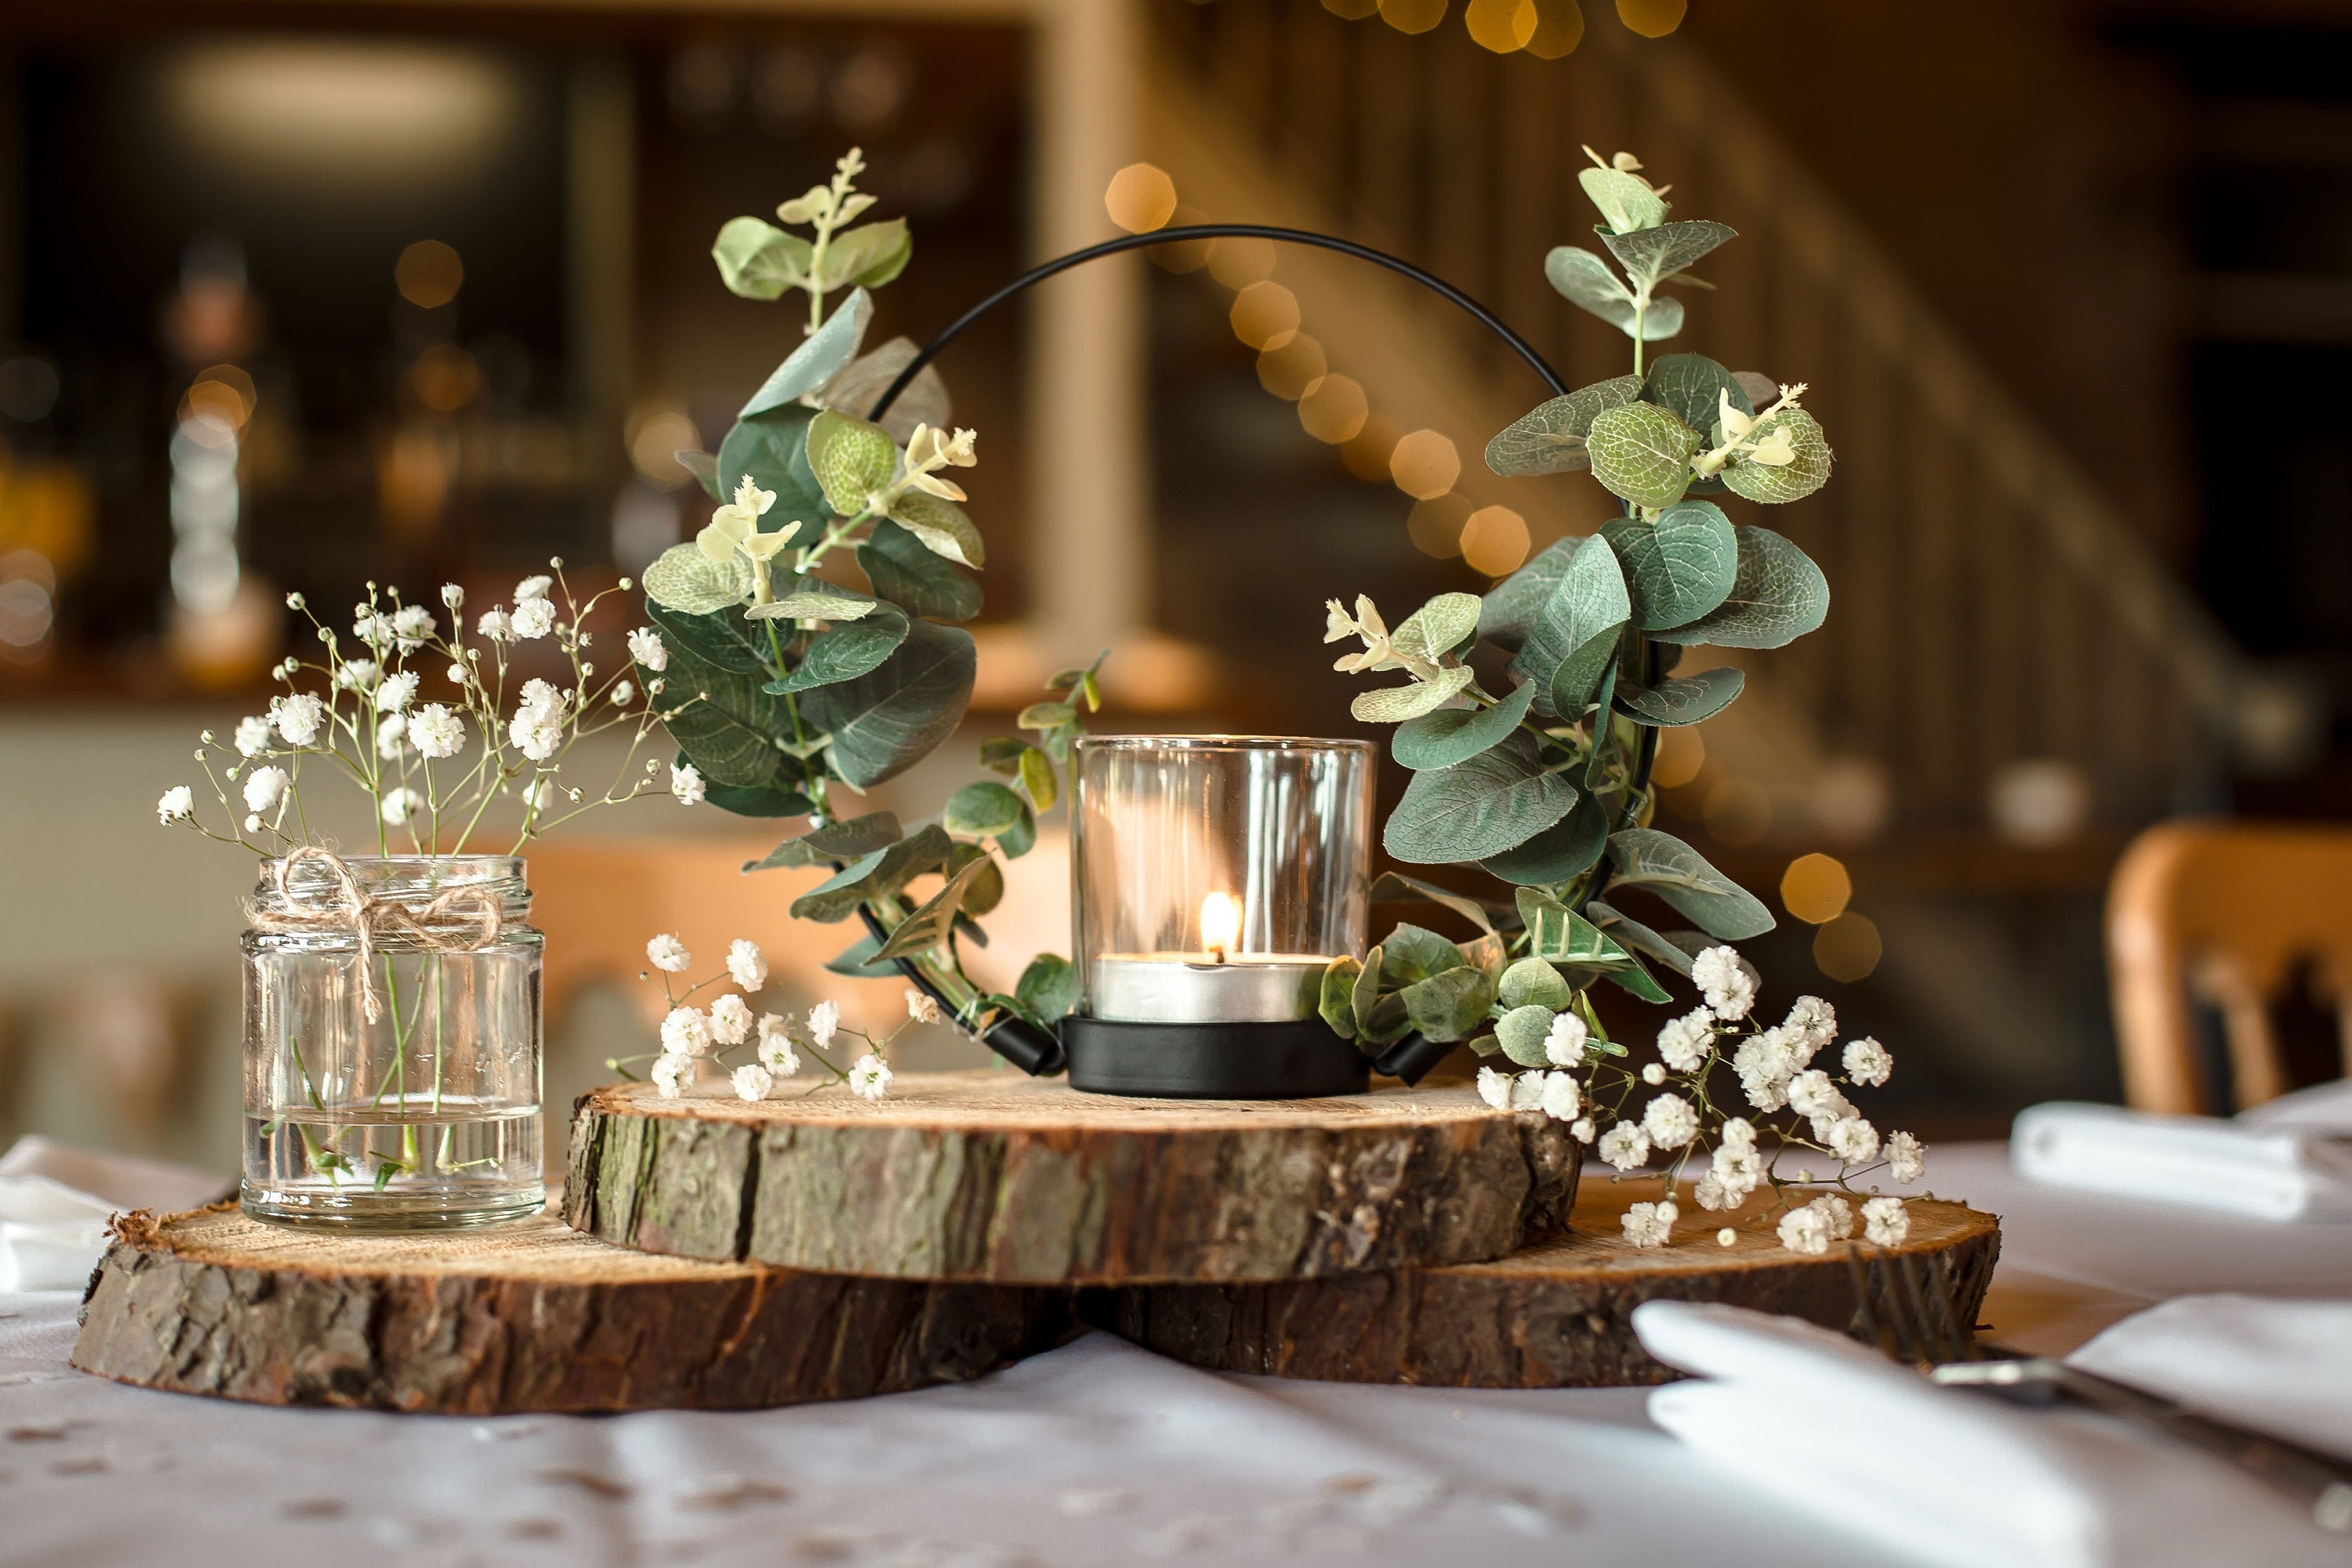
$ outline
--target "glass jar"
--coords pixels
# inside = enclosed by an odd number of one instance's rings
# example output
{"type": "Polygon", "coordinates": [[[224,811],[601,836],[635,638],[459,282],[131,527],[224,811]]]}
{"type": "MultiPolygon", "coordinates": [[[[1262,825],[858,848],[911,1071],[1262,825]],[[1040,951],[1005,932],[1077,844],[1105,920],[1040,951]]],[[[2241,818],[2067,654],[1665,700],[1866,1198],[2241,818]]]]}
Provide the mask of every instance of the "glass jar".
{"type": "Polygon", "coordinates": [[[524,922],[530,899],[519,857],[351,857],[347,886],[328,857],[299,860],[281,880],[278,862],[266,863],[245,937],[243,1209],[259,1219],[299,1225],[388,1230],[444,1229],[491,1224],[535,1214],[542,1207],[542,933],[524,922]],[[361,969],[364,947],[378,1016],[371,1020],[361,969]],[[364,943],[355,909],[371,905],[364,943]]]}
{"type": "Polygon", "coordinates": [[[1081,973],[1080,1014],[1109,1021],[1216,1025],[1315,1019],[1324,971],[1337,956],[1362,956],[1367,926],[1376,747],[1370,742],[1234,736],[1115,736],[1081,739],[1075,771],[1073,869],[1074,939],[1081,973]]]}

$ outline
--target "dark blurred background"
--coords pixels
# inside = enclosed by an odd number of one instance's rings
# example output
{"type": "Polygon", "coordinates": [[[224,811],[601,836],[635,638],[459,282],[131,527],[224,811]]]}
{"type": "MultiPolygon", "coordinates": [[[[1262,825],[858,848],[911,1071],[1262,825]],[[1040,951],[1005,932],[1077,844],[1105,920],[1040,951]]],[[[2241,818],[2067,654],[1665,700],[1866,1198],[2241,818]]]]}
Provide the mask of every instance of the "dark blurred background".
{"type": "MultiPolygon", "coordinates": [[[[1318,226],[1398,251],[1494,306],[1576,384],[1625,370],[1629,345],[1548,289],[1543,253],[1590,235],[1578,144],[1638,153],[1677,209],[1738,227],[1674,346],[1811,386],[1840,462],[1829,489],[1770,519],[1823,562],[1836,598],[1824,633],[1748,665],[1751,695],[1663,753],[1665,816],[1788,917],[1754,952],[1777,994],[1816,989],[1896,1049],[1895,1115],[1937,1135],[1991,1131],[2032,1099],[2116,1093],[2098,927],[2105,875],[2131,833],[2176,813],[2345,816],[2352,801],[2352,421],[2333,401],[2352,363],[2352,11],[2294,0],[2014,0],[1935,8],[1797,0],[1018,0],[971,5],[17,5],[0,18],[0,1135],[26,1127],[200,1155],[235,1110],[234,895],[250,871],[147,826],[197,730],[257,708],[289,643],[288,589],[337,605],[374,582],[463,583],[485,604],[554,553],[591,584],[633,571],[698,526],[708,503],[669,454],[718,443],[743,395],[798,339],[794,311],[728,296],[707,256],[719,224],[796,194],[861,144],[882,216],[910,220],[915,263],[880,295],[874,335],[926,338],[1030,261],[1129,228],[1214,217],[1318,226]]],[[[1394,620],[1433,592],[1483,587],[1607,508],[1582,478],[1499,481],[1479,461],[1486,437],[1546,395],[1538,380],[1464,316],[1355,263],[1227,241],[1064,278],[984,319],[942,362],[962,422],[982,431],[971,509],[990,540],[979,729],[1002,728],[1047,669],[1108,645],[1111,726],[1355,733],[1319,637],[1323,598],[1370,592],[1394,620]]],[[[1003,947],[1063,947],[1050,838],[1003,947]]],[[[627,1020],[556,1020],[574,1078],[627,1020]]],[[[601,831],[714,831],[665,803],[610,814],[601,831]]],[[[900,792],[909,810],[935,809],[942,773],[919,773],[900,792]]]]}

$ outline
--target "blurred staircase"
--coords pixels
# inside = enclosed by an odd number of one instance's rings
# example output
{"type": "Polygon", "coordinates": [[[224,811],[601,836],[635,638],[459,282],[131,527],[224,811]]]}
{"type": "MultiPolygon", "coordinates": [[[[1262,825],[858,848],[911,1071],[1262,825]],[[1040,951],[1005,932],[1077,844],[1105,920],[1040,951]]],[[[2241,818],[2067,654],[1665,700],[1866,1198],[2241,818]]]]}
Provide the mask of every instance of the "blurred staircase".
{"type": "MultiPolygon", "coordinates": [[[[1685,292],[1691,325],[1664,346],[1805,383],[1840,459],[1832,485],[1769,519],[1822,563],[1836,599],[1823,632],[1750,662],[1749,695],[1706,731],[1711,768],[1767,791],[1784,851],[1852,842],[1837,816],[1858,767],[1885,803],[1854,857],[1887,938],[1884,981],[1950,1025],[1987,1066],[2030,1090],[2088,1055],[2083,969],[2096,973],[2095,923],[2081,917],[2104,872],[2105,845],[2165,813],[2221,799],[2231,771],[2287,765],[2313,741],[2319,714],[2304,692],[2260,670],[1896,270],[1858,222],[1816,184],[1729,85],[1684,45],[1597,25],[1564,60],[1489,55],[1453,26],[1410,37],[1373,21],[1349,25],[1308,4],[1204,5],[1157,0],[1143,144],[1190,208],[1209,218],[1322,226],[1397,252],[1458,284],[1521,330],[1577,385],[1624,372],[1628,341],[1551,292],[1539,264],[1552,245],[1591,242],[1591,215],[1574,181],[1583,144],[1637,153],[1684,216],[1719,219],[1741,236],[1699,268],[1716,292],[1685,292]],[[1990,803],[2022,763],[2069,782],[2089,798],[2071,851],[2074,942],[2091,945],[2057,975],[2020,945],[2012,893],[2048,903],[2051,863],[1998,842],[1990,803]],[[1981,858],[1970,893],[1955,900],[1933,868],[1981,858]],[[2001,1000],[1955,1020],[1970,994],[2001,1000]]],[[[1286,250],[1274,276],[1298,297],[1302,321],[1381,415],[1451,436],[1465,460],[1459,493],[1524,513],[1537,542],[1597,525],[1609,500],[1583,479],[1498,481],[1477,460],[1486,438],[1547,395],[1502,347],[1440,301],[1345,259],[1286,250]]]]}

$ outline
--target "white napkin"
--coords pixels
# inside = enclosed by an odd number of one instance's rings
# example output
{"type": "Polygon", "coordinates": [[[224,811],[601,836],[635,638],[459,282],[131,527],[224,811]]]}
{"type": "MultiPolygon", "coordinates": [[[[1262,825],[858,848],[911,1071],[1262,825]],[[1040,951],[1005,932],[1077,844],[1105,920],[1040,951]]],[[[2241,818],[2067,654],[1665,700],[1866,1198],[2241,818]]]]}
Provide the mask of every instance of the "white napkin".
{"type": "Polygon", "coordinates": [[[144,1207],[168,1212],[200,1206],[224,1195],[230,1184],[216,1175],[183,1165],[70,1147],[36,1134],[20,1138],[0,1160],[0,1291],[83,1289],[106,1244],[108,1219],[115,1212],[144,1207]]]}
{"type": "Polygon", "coordinates": [[[2217,1294],[2177,1298],[2114,1324],[2065,1359],[2076,1367],[2168,1397],[2191,1410],[2352,1460],[2352,1302],[2289,1300],[2217,1294]]]}
{"type": "Polygon", "coordinates": [[[1670,1384],[1651,1394],[1651,1418],[1702,1457],[1776,1500],[1873,1542],[1905,1561],[1952,1568],[2207,1568],[2217,1563],[2261,1563],[2272,1568],[2345,1563],[2345,1538],[2322,1533],[2293,1501],[2224,1463],[2113,1421],[2077,1411],[2021,1409],[1987,1395],[1939,1388],[1850,1340],[1811,1324],[1714,1303],[1652,1301],[1636,1308],[1633,1321],[1646,1349],[1661,1360],[1709,1380],[1670,1384]]]}
{"type": "Polygon", "coordinates": [[[2016,1118],[2011,1142],[2012,1164],[2021,1174],[2038,1182],[2149,1201],[2178,1204],[2273,1221],[2352,1218],[2352,1107],[2345,1108],[2346,1121],[2333,1124],[2326,1102],[2305,1101],[2263,1119],[2255,1111],[2237,1120],[2158,1114],[2098,1104],[2055,1102],[2028,1108],[2016,1118]]]}

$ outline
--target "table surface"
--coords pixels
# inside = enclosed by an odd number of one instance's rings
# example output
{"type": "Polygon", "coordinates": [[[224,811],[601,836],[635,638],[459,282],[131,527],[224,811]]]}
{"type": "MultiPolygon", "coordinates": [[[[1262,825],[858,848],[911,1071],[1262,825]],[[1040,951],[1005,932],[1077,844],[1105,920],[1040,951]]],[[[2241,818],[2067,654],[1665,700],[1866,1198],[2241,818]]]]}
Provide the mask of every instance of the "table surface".
{"type": "MultiPolygon", "coordinates": [[[[1200,1373],[1097,1333],[972,1384],[765,1413],[472,1419],[255,1407],[116,1386],[68,1370],[75,1297],[45,1292],[0,1297],[0,1564],[237,1564],[277,1558],[411,1564],[833,1563],[850,1568],[1043,1568],[1137,1560],[1230,1564],[1740,1561],[1744,1564],[1884,1565],[1885,1557],[1707,1473],[1644,1418],[1645,1390],[1459,1391],[1326,1384],[1200,1373]]],[[[2002,1215],[2004,1253],[1983,1315],[2002,1340],[2033,1351],[2063,1352],[2140,1307],[2174,1295],[2223,1289],[2273,1295],[2352,1295],[2352,1225],[2271,1225],[2033,1186],[2012,1174],[1999,1144],[1933,1151],[1928,1188],[2002,1215]]]]}

